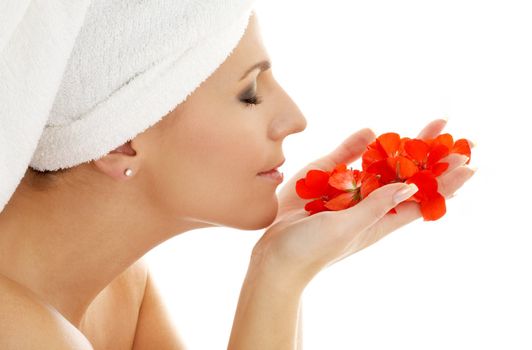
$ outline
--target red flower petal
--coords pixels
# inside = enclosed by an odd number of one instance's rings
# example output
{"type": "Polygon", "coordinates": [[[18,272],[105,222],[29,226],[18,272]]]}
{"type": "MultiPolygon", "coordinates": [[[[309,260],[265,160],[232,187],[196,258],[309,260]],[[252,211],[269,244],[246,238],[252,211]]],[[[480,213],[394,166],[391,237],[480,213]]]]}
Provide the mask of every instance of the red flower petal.
{"type": "MultiPolygon", "coordinates": [[[[456,141],[451,150],[451,153],[457,153],[465,155],[471,158],[471,149],[469,143],[466,139],[460,139],[456,141]]],[[[465,163],[469,165],[470,159],[465,163]]]]}
{"type": "Polygon", "coordinates": [[[364,152],[362,156],[362,169],[365,170],[373,163],[380,160],[385,159],[386,156],[382,154],[379,150],[371,148],[364,152]]]}
{"type": "Polygon", "coordinates": [[[323,197],[328,198],[326,199],[331,199],[341,194],[345,193],[345,191],[343,190],[341,190],[329,185],[327,190],[323,197]]]}
{"type": "Polygon", "coordinates": [[[448,150],[451,150],[453,146],[454,143],[452,135],[448,133],[444,133],[437,136],[434,140],[433,146],[440,144],[444,145],[448,150]]]}
{"type": "Polygon", "coordinates": [[[402,137],[404,138],[401,138],[399,146],[399,153],[404,155],[405,153],[405,146],[407,142],[411,140],[411,139],[407,137],[402,137]]]}
{"type": "Polygon", "coordinates": [[[313,199],[321,196],[321,194],[314,189],[309,187],[305,184],[305,180],[306,179],[302,178],[297,180],[296,185],[296,192],[298,196],[304,199],[313,199]]]}
{"type": "Polygon", "coordinates": [[[332,175],[329,177],[328,182],[329,185],[338,189],[346,191],[347,190],[353,190],[355,189],[353,173],[349,170],[345,171],[334,171],[332,175]]]}
{"type": "Polygon", "coordinates": [[[354,196],[353,192],[348,192],[340,195],[330,200],[325,203],[325,207],[331,210],[342,210],[348,208],[352,203],[354,200],[354,196]]]}
{"type": "Polygon", "coordinates": [[[332,174],[336,173],[337,172],[343,172],[347,171],[347,165],[344,163],[341,163],[337,164],[331,173],[332,174]]]}
{"type": "Polygon", "coordinates": [[[385,133],[379,136],[377,139],[378,144],[379,144],[389,157],[395,156],[399,149],[400,142],[400,138],[399,134],[391,132],[389,133],[385,133]]]}
{"type": "Polygon", "coordinates": [[[412,176],[418,172],[419,170],[418,166],[411,160],[403,156],[398,156],[397,158],[396,169],[396,174],[399,179],[404,180],[411,177],[412,176]]]}
{"type": "Polygon", "coordinates": [[[428,156],[427,163],[427,167],[431,167],[436,163],[449,154],[450,150],[448,147],[442,144],[435,144],[431,149],[428,156]]]}
{"type": "Polygon", "coordinates": [[[327,209],[324,204],[324,202],[320,199],[316,199],[316,200],[306,203],[306,204],[304,207],[305,210],[308,211],[315,213],[316,212],[322,211],[326,211],[327,209]]]}
{"type": "Polygon", "coordinates": [[[421,164],[426,162],[426,159],[429,152],[429,146],[423,141],[419,139],[415,139],[405,142],[405,151],[410,157],[416,161],[421,164]]]}
{"type": "Polygon", "coordinates": [[[418,187],[418,191],[413,196],[420,201],[427,200],[432,195],[437,192],[438,186],[437,181],[431,171],[427,170],[422,170],[417,173],[413,176],[405,181],[407,183],[414,183],[418,187]]]}
{"type": "Polygon", "coordinates": [[[445,162],[440,162],[442,163],[438,163],[434,164],[431,170],[434,175],[435,176],[439,176],[448,169],[449,165],[449,163],[445,162]]]}
{"type": "Polygon", "coordinates": [[[365,199],[368,195],[376,189],[382,186],[379,180],[376,175],[369,173],[364,173],[362,180],[361,191],[360,189],[361,199],[365,199]]]}
{"type": "Polygon", "coordinates": [[[368,173],[372,173],[380,176],[380,181],[384,183],[388,183],[391,181],[395,180],[396,176],[395,171],[390,168],[386,159],[372,163],[366,170],[368,173]]]}
{"type": "Polygon", "coordinates": [[[433,221],[438,219],[442,217],[446,212],[446,207],[445,198],[439,193],[437,192],[429,198],[420,202],[420,206],[421,212],[425,221],[433,221]]]}
{"type": "Polygon", "coordinates": [[[307,187],[312,188],[320,192],[325,192],[328,186],[329,173],[321,170],[311,170],[306,173],[305,183],[307,187]]]}

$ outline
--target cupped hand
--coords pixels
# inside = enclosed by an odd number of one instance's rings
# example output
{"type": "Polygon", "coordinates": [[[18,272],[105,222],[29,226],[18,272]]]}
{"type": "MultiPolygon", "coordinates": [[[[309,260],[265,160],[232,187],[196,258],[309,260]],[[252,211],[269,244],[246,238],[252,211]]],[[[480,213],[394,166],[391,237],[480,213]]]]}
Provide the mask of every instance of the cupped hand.
{"type": "MultiPolygon", "coordinates": [[[[340,211],[323,211],[310,216],[303,206],[308,202],[300,198],[295,191],[295,184],[298,179],[305,177],[307,172],[312,169],[331,171],[339,163],[349,164],[360,158],[366,149],[367,145],[375,140],[376,136],[371,129],[365,128],[352,134],[329,154],[312,162],[296,173],[283,187],[279,193],[279,205],[277,217],[254,247],[252,257],[276,266],[288,276],[306,284],[322,269],[372,244],[396,229],[422,217],[418,203],[409,201],[396,203],[393,199],[394,193],[408,185],[401,183],[394,183],[383,186],[373,191],[365,199],[354,206],[340,211]],[[386,215],[391,208],[396,208],[397,213],[386,215]]],[[[474,174],[474,170],[465,165],[468,157],[458,154],[451,154],[441,161],[449,162],[449,168],[437,178],[440,193],[448,199],[474,174]]],[[[440,134],[446,124],[446,120],[438,119],[431,122],[422,129],[416,138],[425,139],[434,138],[440,134]]]]}

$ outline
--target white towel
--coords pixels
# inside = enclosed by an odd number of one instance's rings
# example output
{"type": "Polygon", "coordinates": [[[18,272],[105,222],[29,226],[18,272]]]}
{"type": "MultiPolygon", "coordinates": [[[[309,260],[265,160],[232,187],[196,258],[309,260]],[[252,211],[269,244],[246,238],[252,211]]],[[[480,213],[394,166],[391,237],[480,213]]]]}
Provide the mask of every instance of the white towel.
{"type": "MultiPolygon", "coordinates": [[[[60,81],[57,73],[64,65],[64,52],[68,46],[67,34],[52,26],[40,30],[22,30],[21,36],[8,42],[14,46],[28,46],[44,55],[54,51],[54,56],[46,62],[46,67],[33,61],[27,63],[35,69],[35,75],[27,75],[29,69],[18,62],[31,60],[28,48],[11,53],[8,61],[0,66],[0,77],[7,80],[1,83],[0,138],[2,161],[0,170],[1,188],[0,204],[7,200],[18,184],[28,165],[37,170],[54,170],[70,167],[99,158],[159,121],[187,97],[225,61],[243,36],[253,9],[254,0],[92,0],[75,41],[60,81]],[[33,37],[36,35],[53,37],[49,41],[58,47],[39,45],[33,37]],[[50,81],[44,88],[40,83],[36,92],[34,84],[43,79],[50,81]],[[39,100],[40,110],[34,111],[36,97],[44,97],[39,100]],[[16,88],[21,79],[27,83],[23,89],[16,88]],[[50,111],[49,97],[55,95],[50,111]],[[9,74],[13,69],[18,75],[9,74]],[[5,176],[8,186],[3,184],[5,176]],[[4,110],[5,101],[9,107],[4,110]]],[[[38,22],[38,18],[28,18],[28,25],[38,22]]]]}
{"type": "Polygon", "coordinates": [[[25,173],[46,122],[77,34],[82,25],[89,1],[55,0],[0,0],[0,212],[1,212],[25,173]]]}

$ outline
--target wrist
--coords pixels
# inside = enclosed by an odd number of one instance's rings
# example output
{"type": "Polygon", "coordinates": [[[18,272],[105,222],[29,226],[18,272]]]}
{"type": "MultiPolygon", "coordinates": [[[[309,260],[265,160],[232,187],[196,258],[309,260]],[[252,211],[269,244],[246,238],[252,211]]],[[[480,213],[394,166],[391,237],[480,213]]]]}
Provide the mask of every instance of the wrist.
{"type": "Polygon", "coordinates": [[[300,272],[288,267],[272,255],[264,254],[253,254],[251,257],[250,262],[246,276],[246,280],[252,283],[259,283],[274,289],[281,294],[290,295],[294,294],[301,295],[306,286],[312,278],[311,276],[306,276],[300,272]]]}

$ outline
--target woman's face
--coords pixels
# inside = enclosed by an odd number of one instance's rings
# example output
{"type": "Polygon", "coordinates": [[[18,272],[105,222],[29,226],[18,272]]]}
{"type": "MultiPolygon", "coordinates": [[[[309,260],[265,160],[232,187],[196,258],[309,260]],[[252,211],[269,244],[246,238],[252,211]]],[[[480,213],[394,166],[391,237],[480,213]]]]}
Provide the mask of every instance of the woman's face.
{"type": "Polygon", "coordinates": [[[299,109],[274,78],[271,69],[255,69],[243,77],[250,67],[261,61],[270,61],[263,45],[256,17],[253,13],[245,33],[238,45],[224,63],[182,103],[153,127],[138,136],[148,140],[141,166],[150,201],[166,213],[211,225],[233,227],[243,229],[257,229],[269,226],[276,216],[278,204],[275,189],[280,184],[257,175],[261,171],[273,168],[284,159],[282,143],[286,136],[305,130],[306,120],[299,109]],[[257,94],[257,105],[249,105],[242,101],[247,99],[250,103],[257,94]]]}

